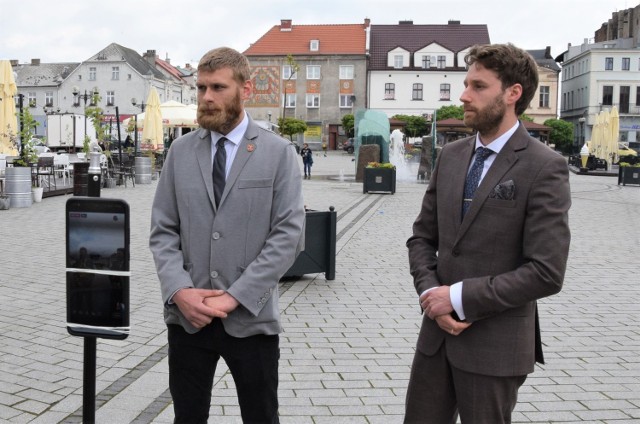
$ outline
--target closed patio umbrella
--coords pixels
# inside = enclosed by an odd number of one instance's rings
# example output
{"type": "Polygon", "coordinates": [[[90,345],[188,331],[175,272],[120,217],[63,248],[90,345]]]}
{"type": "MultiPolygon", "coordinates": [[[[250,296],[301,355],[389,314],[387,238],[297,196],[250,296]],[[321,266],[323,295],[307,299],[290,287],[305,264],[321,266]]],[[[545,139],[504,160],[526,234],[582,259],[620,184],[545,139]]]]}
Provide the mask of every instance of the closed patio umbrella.
{"type": "Polygon", "coordinates": [[[617,107],[613,106],[610,113],[609,118],[609,125],[610,141],[611,145],[610,149],[611,155],[611,163],[615,163],[618,159],[619,129],[619,115],[617,107]]]}
{"type": "Polygon", "coordinates": [[[15,82],[11,65],[7,59],[0,61],[0,154],[13,155],[18,155],[10,139],[10,135],[16,135],[18,131],[17,119],[15,105],[14,97],[17,93],[17,87],[15,82]]]}
{"type": "Polygon", "coordinates": [[[142,142],[151,144],[153,149],[163,149],[163,126],[162,117],[160,109],[160,102],[158,94],[155,87],[151,87],[147,101],[143,121],[142,142]]]}

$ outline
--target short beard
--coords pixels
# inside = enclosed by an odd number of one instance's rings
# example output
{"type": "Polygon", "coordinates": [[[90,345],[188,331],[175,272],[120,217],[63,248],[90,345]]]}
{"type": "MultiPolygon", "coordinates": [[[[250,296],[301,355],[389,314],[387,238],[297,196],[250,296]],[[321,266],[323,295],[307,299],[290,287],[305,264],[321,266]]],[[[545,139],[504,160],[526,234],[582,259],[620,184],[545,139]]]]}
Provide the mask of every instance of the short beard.
{"type": "Polygon", "coordinates": [[[503,119],[506,112],[506,104],[505,104],[501,93],[488,105],[484,109],[475,111],[475,117],[472,119],[464,119],[465,125],[478,131],[482,135],[489,135],[497,131],[503,119]]]}
{"type": "Polygon", "coordinates": [[[221,109],[218,108],[214,109],[208,108],[206,104],[199,104],[197,116],[199,126],[206,129],[214,131],[218,133],[226,135],[237,125],[242,112],[242,101],[239,91],[232,101],[227,104],[222,105],[221,109]]]}

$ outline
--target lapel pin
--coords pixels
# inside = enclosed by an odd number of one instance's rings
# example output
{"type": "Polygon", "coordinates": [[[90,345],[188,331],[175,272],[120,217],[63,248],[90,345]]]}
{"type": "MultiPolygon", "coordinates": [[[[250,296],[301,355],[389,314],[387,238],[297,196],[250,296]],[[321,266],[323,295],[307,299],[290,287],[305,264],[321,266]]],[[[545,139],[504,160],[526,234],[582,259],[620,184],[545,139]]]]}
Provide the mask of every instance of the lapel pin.
{"type": "Polygon", "coordinates": [[[251,143],[247,145],[247,150],[248,152],[252,152],[254,151],[256,147],[255,144],[251,143]]]}

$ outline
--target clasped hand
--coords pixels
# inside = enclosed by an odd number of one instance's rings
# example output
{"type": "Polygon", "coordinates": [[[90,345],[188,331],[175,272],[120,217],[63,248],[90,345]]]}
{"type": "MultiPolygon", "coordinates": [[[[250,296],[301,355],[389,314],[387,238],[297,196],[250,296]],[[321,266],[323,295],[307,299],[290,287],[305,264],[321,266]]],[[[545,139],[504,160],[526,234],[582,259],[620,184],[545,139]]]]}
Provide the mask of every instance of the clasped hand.
{"type": "Polygon", "coordinates": [[[421,307],[430,319],[435,320],[440,328],[450,334],[457,336],[472,324],[454,320],[452,313],[454,310],[451,303],[449,286],[440,286],[440,287],[429,290],[421,295],[419,299],[421,307]]]}
{"type": "Polygon", "coordinates": [[[215,318],[226,318],[228,313],[234,310],[239,304],[236,299],[223,290],[214,290],[190,288],[186,288],[180,290],[174,294],[173,300],[188,321],[196,328],[201,328],[209,324],[215,318]]]}

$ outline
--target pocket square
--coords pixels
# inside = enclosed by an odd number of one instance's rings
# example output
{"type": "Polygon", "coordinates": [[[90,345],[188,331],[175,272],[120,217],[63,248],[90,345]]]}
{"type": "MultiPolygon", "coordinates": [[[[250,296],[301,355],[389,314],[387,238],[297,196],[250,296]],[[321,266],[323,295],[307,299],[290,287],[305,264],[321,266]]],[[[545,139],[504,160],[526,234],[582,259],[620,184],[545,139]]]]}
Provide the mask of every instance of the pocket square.
{"type": "Polygon", "coordinates": [[[494,187],[489,196],[491,198],[502,200],[513,200],[515,196],[515,184],[512,179],[499,184],[494,187]]]}

